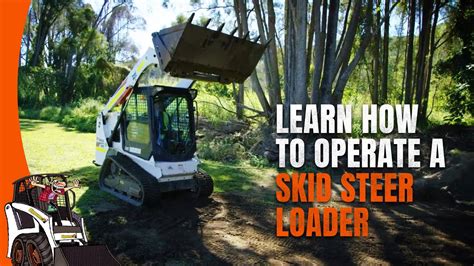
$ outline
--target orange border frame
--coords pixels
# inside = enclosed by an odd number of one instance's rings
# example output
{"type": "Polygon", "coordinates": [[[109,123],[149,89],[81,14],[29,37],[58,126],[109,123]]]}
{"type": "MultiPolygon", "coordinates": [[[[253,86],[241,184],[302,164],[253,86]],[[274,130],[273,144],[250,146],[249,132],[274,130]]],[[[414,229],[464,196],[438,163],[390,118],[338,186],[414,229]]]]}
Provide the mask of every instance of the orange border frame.
{"type": "Polygon", "coordinates": [[[18,78],[18,69],[20,45],[27,14],[30,4],[30,0],[0,0],[0,79],[1,85],[0,108],[1,117],[0,124],[0,165],[1,163],[0,181],[0,265],[8,265],[12,262],[7,258],[8,239],[6,218],[3,210],[5,203],[12,201],[12,182],[17,179],[30,174],[27,166],[22,144],[20,130],[18,112],[18,102],[17,98],[18,92],[17,84],[18,78]]]}

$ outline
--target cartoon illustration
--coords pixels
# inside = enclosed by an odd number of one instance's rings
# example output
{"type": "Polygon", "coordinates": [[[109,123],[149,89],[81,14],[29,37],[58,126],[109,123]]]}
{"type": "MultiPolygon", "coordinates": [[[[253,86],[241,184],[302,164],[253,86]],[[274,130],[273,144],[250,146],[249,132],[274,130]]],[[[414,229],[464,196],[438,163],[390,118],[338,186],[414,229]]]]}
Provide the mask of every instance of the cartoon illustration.
{"type": "Polygon", "coordinates": [[[13,201],[5,205],[5,210],[8,226],[8,250],[7,257],[11,259],[13,265],[119,265],[105,245],[89,245],[85,229],[83,218],[73,211],[75,204],[75,195],[73,189],[80,187],[79,180],[74,180],[72,186],[67,187],[67,177],[60,174],[40,174],[22,178],[14,182],[14,188],[13,201]]]}
{"type": "Polygon", "coordinates": [[[77,179],[73,181],[73,187],[66,187],[67,183],[58,179],[53,179],[50,185],[44,185],[40,183],[37,176],[34,176],[30,178],[31,185],[33,186],[42,188],[43,190],[39,196],[39,201],[48,203],[48,207],[47,212],[53,212],[57,211],[57,204],[56,204],[58,196],[60,195],[64,196],[66,192],[72,189],[76,188],[80,188],[80,183],[77,179]]]}

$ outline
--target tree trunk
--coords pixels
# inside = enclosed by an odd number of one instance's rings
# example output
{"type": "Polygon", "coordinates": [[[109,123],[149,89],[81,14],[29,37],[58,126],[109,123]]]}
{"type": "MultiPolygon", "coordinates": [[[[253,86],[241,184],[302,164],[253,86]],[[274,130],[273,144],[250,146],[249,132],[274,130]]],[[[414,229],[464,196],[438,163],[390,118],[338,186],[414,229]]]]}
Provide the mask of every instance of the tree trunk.
{"type": "MultiPolygon", "coordinates": [[[[257,95],[259,101],[264,113],[267,118],[271,116],[271,109],[257,76],[256,71],[255,69],[250,76],[253,90],[254,90],[257,95]]],[[[247,33],[248,31],[247,10],[245,0],[238,0],[240,17],[240,20],[243,32],[247,33]]]]}
{"type": "Polygon", "coordinates": [[[287,66],[288,78],[290,79],[289,94],[286,96],[291,96],[290,104],[296,103],[305,105],[307,102],[307,96],[306,83],[307,79],[306,56],[306,46],[307,24],[307,5],[306,1],[289,0],[289,22],[287,31],[291,34],[288,35],[290,48],[287,58],[292,64],[287,66]]]}
{"type": "Polygon", "coordinates": [[[271,40],[267,49],[269,54],[270,72],[272,82],[271,89],[274,93],[272,94],[275,98],[271,101],[275,104],[279,104],[282,102],[280,81],[280,77],[278,65],[278,61],[276,43],[277,36],[276,35],[276,25],[275,27],[276,20],[276,16],[275,14],[273,0],[267,0],[268,20],[268,38],[271,40]]]}
{"type": "Polygon", "coordinates": [[[30,66],[38,66],[40,62],[40,58],[44,50],[45,43],[46,39],[51,27],[59,16],[64,8],[69,5],[71,1],[62,0],[64,1],[45,1],[40,4],[39,18],[33,50],[33,54],[30,62],[30,66]]]}
{"type": "Polygon", "coordinates": [[[342,67],[348,64],[355,39],[356,33],[359,26],[360,16],[362,4],[362,1],[356,1],[352,12],[351,19],[347,28],[347,32],[345,35],[343,40],[340,40],[340,44],[342,41],[342,44],[338,52],[335,65],[335,70],[333,74],[332,81],[333,83],[340,69],[342,74],[342,67]]]}
{"type": "Polygon", "coordinates": [[[314,58],[313,60],[314,64],[314,69],[313,71],[312,84],[311,103],[316,104],[321,103],[320,94],[320,81],[322,73],[324,54],[325,41],[326,37],[325,35],[326,31],[326,24],[327,4],[327,0],[323,0],[323,14],[320,19],[320,12],[321,0],[316,0],[316,4],[318,7],[315,14],[315,45],[313,54],[314,58]]]}
{"type": "Polygon", "coordinates": [[[313,0],[312,2],[312,6],[311,17],[309,26],[308,31],[308,38],[307,47],[306,60],[307,70],[306,70],[308,74],[307,77],[307,82],[309,82],[309,78],[310,76],[309,74],[311,62],[313,43],[314,39],[316,22],[316,18],[319,18],[319,16],[316,16],[317,9],[319,9],[321,5],[318,5],[318,0],[313,0]]]}
{"type": "Polygon", "coordinates": [[[433,61],[434,55],[436,48],[436,44],[435,40],[436,36],[436,30],[439,13],[440,5],[440,0],[436,0],[436,2],[433,21],[432,26],[430,40],[430,50],[429,54],[428,63],[426,67],[425,80],[425,87],[423,96],[422,107],[422,116],[423,118],[427,118],[427,110],[429,97],[432,68],[433,61]]]}
{"type": "Polygon", "coordinates": [[[380,27],[381,22],[380,7],[381,1],[379,0],[377,2],[377,6],[375,26],[375,31],[376,31],[375,35],[373,55],[374,61],[374,67],[373,71],[374,73],[373,82],[374,82],[373,86],[372,103],[375,104],[379,104],[379,86],[380,64],[380,46],[381,32],[380,27]]]}
{"type": "MultiPolygon", "coordinates": [[[[268,94],[269,96],[269,100],[270,108],[273,112],[276,105],[273,101],[275,99],[274,92],[271,88],[272,80],[271,71],[269,61],[269,53],[267,48],[264,53],[264,58],[265,76],[268,94]]],[[[260,42],[263,44],[267,44],[267,35],[264,28],[264,24],[262,16],[262,12],[259,0],[252,0],[254,7],[256,16],[257,26],[260,38],[260,42]]]]}
{"type": "MultiPolygon", "coordinates": [[[[349,0],[344,18],[343,27],[342,33],[341,34],[340,39],[338,43],[336,51],[337,51],[338,54],[340,50],[344,39],[345,39],[345,35],[347,28],[348,24],[347,23],[349,17],[350,9],[352,2],[352,0],[349,0]]],[[[361,1],[356,1],[360,4],[361,4],[361,1]]]]}
{"type": "Polygon", "coordinates": [[[27,28],[26,39],[27,37],[26,43],[27,41],[26,46],[25,62],[25,66],[28,66],[29,62],[29,53],[30,49],[31,31],[31,8],[28,13],[28,17],[27,18],[28,20],[27,24],[27,28]]]}
{"type": "Polygon", "coordinates": [[[385,0],[384,15],[384,26],[383,49],[383,60],[382,77],[382,81],[381,100],[380,98],[381,103],[387,103],[388,85],[388,69],[389,61],[388,63],[389,57],[389,40],[390,18],[390,0],[385,0]]]}
{"type": "Polygon", "coordinates": [[[372,16],[373,0],[368,0],[366,10],[366,14],[369,14],[367,20],[367,30],[366,28],[365,33],[361,38],[362,42],[356,52],[353,59],[349,64],[345,63],[342,68],[335,87],[333,95],[333,104],[340,104],[342,101],[344,89],[348,81],[350,76],[361,59],[365,53],[365,51],[369,45],[371,40],[372,35],[370,29],[372,26],[372,16]]]}
{"type": "Polygon", "coordinates": [[[423,124],[425,117],[422,116],[423,104],[423,96],[425,88],[425,78],[426,74],[425,69],[427,61],[427,56],[429,52],[429,47],[431,24],[431,18],[433,7],[433,0],[424,0],[422,8],[422,24],[420,30],[420,40],[419,44],[417,68],[416,91],[416,102],[419,106],[419,112],[418,116],[423,124]]]}
{"type": "Polygon", "coordinates": [[[332,78],[334,74],[335,69],[336,47],[337,24],[338,18],[339,4],[339,0],[331,0],[329,4],[328,24],[325,54],[324,66],[324,70],[321,85],[321,103],[330,103],[332,100],[332,78]]]}
{"type": "Polygon", "coordinates": [[[409,3],[410,12],[409,17],[409,24],[407,42],[407,46],[405,72],[405,83],[404,87],[405,93],[405,104],[412,104],[413,98],[412,80],[413,72],[413,68],[414,38],[414,34],[416,15],[416,4],[415,0],[410,0],[409,3]]]}
{"type": "MultiPolygon", "coordinates": [[[[238,91],[235,97],[236,107],[236,113],[237,119],[242,120],[243,118],[244,108],[243,110],[244,102],[244,87],[243,83],[239,83],[238,90],[238,91]]],[[[239,38],[243,38],[243,33],[240,16],[239,5],[238,1],[234,0],[234,10],[236,17],[238,28],[238,34],[239,38]]]]}

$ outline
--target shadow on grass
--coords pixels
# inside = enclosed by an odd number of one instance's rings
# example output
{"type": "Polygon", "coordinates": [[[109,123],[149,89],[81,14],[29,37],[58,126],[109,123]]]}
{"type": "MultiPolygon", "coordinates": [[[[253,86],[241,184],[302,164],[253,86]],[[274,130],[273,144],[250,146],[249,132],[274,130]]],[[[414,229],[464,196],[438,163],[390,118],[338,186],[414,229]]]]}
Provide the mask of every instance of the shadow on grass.
{"type": "Polygon", "coordinates": [[[100,168],[96,166],[88,166],[77,169],[73,169],[69,171],[62,173],[69,176],[70,182],[75,179],[80,180],[81,188],[76,190],[76,195],[78,199],[76,203],[76,210],[80,215],[84,217],[88,217],[97,213],[93,210],[99,206],[104,206],[104,201],[112,204],[116,204],[121,203],[117,199],[107,193],[100,190],[98,183],[98,179],[100,168]]]}
{"type": "Polygon", "coordinates": [[[24,119],[20,119],[20,130],[23,131],[33,131],[38,129],[38,127],[44,124],[51,123],[47,121],[38,120],[24,119]]]}

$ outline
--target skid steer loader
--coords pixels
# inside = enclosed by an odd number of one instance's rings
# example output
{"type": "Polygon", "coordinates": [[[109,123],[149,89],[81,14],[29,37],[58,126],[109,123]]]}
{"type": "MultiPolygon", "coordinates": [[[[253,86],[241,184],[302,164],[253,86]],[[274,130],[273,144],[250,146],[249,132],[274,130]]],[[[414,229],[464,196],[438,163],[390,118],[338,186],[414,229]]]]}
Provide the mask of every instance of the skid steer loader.
{"type": "Polygon", "coordinates": [[[198,93],[192,88],[193,82],[197,80],[225,83],[237,82],[242,83],[254,70],[267,45],[258,43],[258,37],[251,42],[248,38],[248,33],[242,38],[234,37],[235,29],[229,35],[222,32],[223,24],[216,30],[207,29],[208,22],[205,26],[192,25],[193,13],[186,23],[167,28],[152,34],[154,48],[150,48],[139,60],[97,117],[96,130],[96,155],[95,164],[101,166],[99,181],[100,188],[135,206],[152,205],[160,199],[160,193],[181,190],[190,190],[198,197],[209,197],[213,191],[213,182],[210,176],[198,168],[200,162],[195,154],[196,150],[195,122],[193,101],[198,93]],[[151,86],[140,86],[140,77],[149,66],[159,67],[162,71],[181,79],[175,87],[159,85],[151,86]]]}
{"type": "Polygon", "coordinates": [[[11,259],[13,265],[29,265],[33,266],[42,265],[119,265],[106,246],[100,245],[88,245],[87,237],[84,226],[84,220],[72,210],[75,204],[75,194],[71,189],[57,197],[55,212],[48,208],[48,204],[40,200],[41,188],[32,185],[31,178],[35,178],[40,184],[48,185],[54,180],[61,180],[66,183],[66,176],[55,174],[41,174],[22,178],[14,182],[14,197],[12,202],[5,205],[5,210],[8,227],[8,250],[7,257],[11,259]]]}

